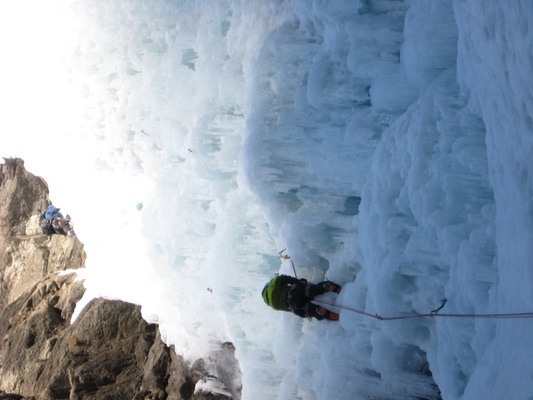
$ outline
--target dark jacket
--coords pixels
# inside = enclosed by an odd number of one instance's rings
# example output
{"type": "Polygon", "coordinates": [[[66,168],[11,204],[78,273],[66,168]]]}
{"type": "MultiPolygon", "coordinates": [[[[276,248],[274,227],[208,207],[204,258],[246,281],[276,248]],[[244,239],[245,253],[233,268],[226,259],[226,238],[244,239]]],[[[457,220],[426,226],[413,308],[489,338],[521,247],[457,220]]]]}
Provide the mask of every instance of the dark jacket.
{"type": "Polygon", "coordinates": [[[292,285],[299,282],[299,280],[293,277],[285,275],[279,275],[271,280],[264,288],[262,292],[263,299],[267,305],[271,307],[276,310],[286,311],[290,311],[289,307],[287,303],[288,295],[290,289],[292,285]]]}

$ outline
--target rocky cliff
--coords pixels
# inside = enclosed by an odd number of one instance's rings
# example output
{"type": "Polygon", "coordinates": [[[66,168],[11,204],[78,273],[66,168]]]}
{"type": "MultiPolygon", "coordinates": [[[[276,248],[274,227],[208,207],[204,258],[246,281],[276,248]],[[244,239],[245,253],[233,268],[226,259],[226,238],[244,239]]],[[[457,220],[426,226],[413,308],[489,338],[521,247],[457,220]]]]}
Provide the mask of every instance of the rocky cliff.
{"type": "Polygon", "coordinates": [[[198,360],[191,365],[180,357],[173,346],[169,347],[161,339],[158,326],[144,321],[138,306],[120,301],[96,299],[88,304],[72,325],[71,320],[76,304],[85,291],[83,284],[76,273],[76,269],[83,268],[86,256],[81,242],[75,237],[43,234],[39,226],[39,216],[50,203],[48,187],[44,180],[26,171],[22,159],[6,159],[0,167],[0,399],[240,399],[240,374],[231,343],[223,343],[210,361],[198,360]]]}

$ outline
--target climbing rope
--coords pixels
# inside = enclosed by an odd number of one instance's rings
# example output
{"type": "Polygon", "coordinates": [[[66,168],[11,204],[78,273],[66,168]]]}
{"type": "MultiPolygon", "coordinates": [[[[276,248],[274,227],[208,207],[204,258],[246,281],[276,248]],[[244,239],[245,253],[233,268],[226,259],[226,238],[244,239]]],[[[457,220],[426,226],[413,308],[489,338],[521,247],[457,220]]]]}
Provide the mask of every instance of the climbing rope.
{"type": "Polygon", "coordinates": [[[456,314],[438,313],[445,305],[448,300],[444,299],[440,307],[426,314],[420,314],[397,316],[384,317],[377,314],[373,314],[351,307],[337,303],[315,298],[315,302],[334,306],[376,319],[382,321],[402,320],[409,319],[432,317],[461,318],[505,318],[533,318],[533,312],[525,313],[516,313],[494,314],[456,314]]]}
{"type": "MultiPolygon", "coordinates": [[[[352,307],[321,299],[316,298],[312,301],[319,303],[333,306],[360,314],[369,317],[382,321],[386,321],[412,319],[417,319],[431,317],[458,318],[474,318],[497,319],[510,319],[533,318],[533,312],[523,313],[486,314],[454,314],[444,313],[440,314],[439,311],[447,304],[447,299],[443,299],[441,305],[436,309],[424,314],[419,314],[417,313],[412,315],[394,316],[384,317],[377,314],[372,314],[352,307]]],[[[279,257],[286,260],[290,260],[293,269],[294,275],[297,278],[295,266],[291,258],[288,254],[282,254],[287,250],[284,249],[277,253],[279,257]]]]}

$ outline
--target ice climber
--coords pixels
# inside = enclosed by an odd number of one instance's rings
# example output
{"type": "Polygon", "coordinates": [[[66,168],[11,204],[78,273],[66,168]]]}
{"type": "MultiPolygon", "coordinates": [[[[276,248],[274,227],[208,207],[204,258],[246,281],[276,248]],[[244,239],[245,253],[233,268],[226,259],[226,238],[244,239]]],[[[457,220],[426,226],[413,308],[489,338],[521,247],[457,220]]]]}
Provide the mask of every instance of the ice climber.
{"type": "Polygon", "coordinates": [[[325,281],[315,284],[308,283],[306,279],[299,279],[285,275],[279,275],[268,282],[264,287],[262,291],[262,297],[266,304],[275,310],[286,311],[290,311],[303,318],[315,318],[319,320],[325,319],[335,321],[339,320],[339,315],[311,302],[314,298],[328,292],[340,293],[341,286],[330,281],[325,281]]]}

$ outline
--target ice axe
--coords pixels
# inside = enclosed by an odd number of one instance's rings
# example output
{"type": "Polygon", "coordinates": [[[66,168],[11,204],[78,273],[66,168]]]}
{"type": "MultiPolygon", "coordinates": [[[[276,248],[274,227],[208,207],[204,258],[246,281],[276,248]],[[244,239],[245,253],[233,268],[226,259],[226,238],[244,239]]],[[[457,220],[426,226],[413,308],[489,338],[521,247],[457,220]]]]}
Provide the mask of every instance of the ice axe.
{"type": "Polygon", "coordinates": [[[286,251],[286,249],[284,249],[279,252],[278,251],[278,256],[283,259],[292,261],[291,262],[291,263],[293,270],[295,278],[298,279],[297,274],[295,268],[295,266],[291,258],[288,254],[283,254],[284,251],[286,251]]]}

